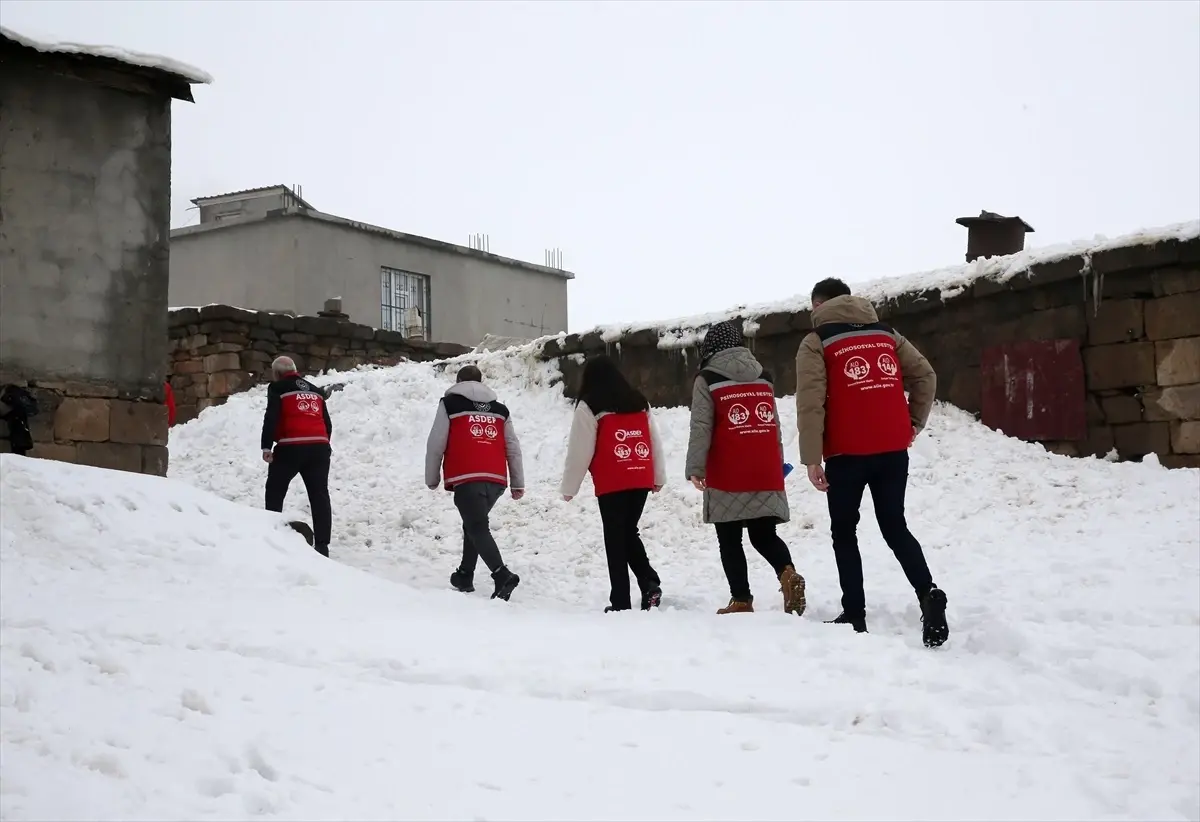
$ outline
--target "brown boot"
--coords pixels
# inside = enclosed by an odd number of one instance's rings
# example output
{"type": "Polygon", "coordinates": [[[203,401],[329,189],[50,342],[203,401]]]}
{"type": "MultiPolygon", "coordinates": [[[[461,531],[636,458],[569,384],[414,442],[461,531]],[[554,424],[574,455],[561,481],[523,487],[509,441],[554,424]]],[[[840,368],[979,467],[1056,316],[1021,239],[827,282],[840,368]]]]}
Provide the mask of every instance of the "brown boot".
{"type": "Polygon", "coordinates": [[[806,608],[806,601],[805,592],[806,584],[804,578],[796,571],[792,565],[788,565],[780,575],[781,591],[783,592],[784,610],[788,613],[794,613],[798,616],[802,615],[806,608]]]}
{"type": "Polygon", "coordinates": [[[743,600],[731,599],[728,605],[724,608],[718,609],[717,614],[752,613],[754,609],[752,604],[753,600],[752,597],[748,600],[743,600]]]}

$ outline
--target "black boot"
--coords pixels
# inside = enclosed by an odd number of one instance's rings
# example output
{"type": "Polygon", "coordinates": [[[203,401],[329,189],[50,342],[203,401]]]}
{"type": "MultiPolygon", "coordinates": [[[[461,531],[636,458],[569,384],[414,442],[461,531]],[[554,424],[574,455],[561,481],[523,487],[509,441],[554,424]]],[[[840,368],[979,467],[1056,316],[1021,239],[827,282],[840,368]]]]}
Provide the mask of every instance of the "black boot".
{"type": "Polygon", "coordinates": [[[460,567],[453,572],[450,577],[450,583],[452,587],[461,592],[468,593],[474,592],[473,575],[465,571],[460,567]]]}
{"type": "Polygon", "coordinates": [[[851,625],[856,633],[867,633],[867,629],[865,620],[865,616],[850,616],[843,612],[838,617],[833,620],[827,621],[826,624],[846,624],[851,625]]]}
{"type": "Polygon", "coordinates": [[[947,641],[949,634],[949,630],[946,618],[947,598],[944,592],[935,587],[920,598],[922,614],[923,632],[923,643],[930,648],[938,647],[947,641]]]}
{"type": "Polygon", "coordinates": [[[654,607],[658,607],[661,603],[662,593],[660,588],[655,588],[650,591],[642,593],[641,598],[641,610],[647,611],[654,607]]]}
{"type": "Polygon", "coordinates": [[[508,601],[511,594],[520,582],[520,577],[503,566],[491,575],[495,583],[495,590],[491,596],[492,600],[497,598],[508,601]]]}
{"type": "Polygon", "coordinates": [[[303,537],[310,546],[314,546],[314,532],[308,524],[302,521],[291,521],[287,524],[303,537]]]}
{"type": "Polygon", "coordinates": [[[316,543],[314,546],[315,550],[320,554],[325,557],[329,557],[329,548],[328,544],[316,543]]]}

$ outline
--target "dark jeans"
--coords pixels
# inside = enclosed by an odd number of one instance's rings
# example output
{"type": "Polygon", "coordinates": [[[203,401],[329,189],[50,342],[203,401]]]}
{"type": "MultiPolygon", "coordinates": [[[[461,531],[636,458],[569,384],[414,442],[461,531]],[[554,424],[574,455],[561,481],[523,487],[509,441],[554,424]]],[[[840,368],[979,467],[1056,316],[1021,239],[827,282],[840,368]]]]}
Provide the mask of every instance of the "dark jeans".
{"type": "Polygon", "coordinates": [[[792,561],[788,547],[776,532],[776,517],[765,517],[748,520],[716,523],[715,527],[719,545],[722,564],[729,584],[732,599],[748,602],[751,598],[746,556],[743,548],[742,533],[744,526],[751,544],[771,565],[778,577],[792,561]]]}
{"type": "Polygon", "coordinates": [[[504,565],[500,551],[491,533],[489,520],[490,512],[506,489],[498,483],[478,481],[459,484],[454,489],[454,501],[463,521],[463,556],[459,568],[469,577],[473,576],[479,557],[493,574],[504,565]]]}
{"type": "Polygon", "coordinates": [[[865,612],[862,563],[856,532],[864,489],[870,488],[876,519],[882,536],[895,555],[918,597],[924,596],[934,585],[920,544],[908,529],[904,512],[909,458],[907,450],[874,455],[847,455],[831,457],[826,461],[825,471],[829,484],[827,499],[831,522],[832,540],[842,593],[842,609],[849,616],[863,616],[865,612]]]}
{"type": "Polygon", "coordinates": [[[330,467],[331,447],[326,444],[305,444],[301,445],[279,445],[274,448],[272,461],[269,465],[265,493],[265,508],[280,513],[291,482],[299,474],[306,488],[312,514],[315,546],[328,547],[331,537],[332,518],[328,482],[330,467]]]}
{"type": "Polygon", "coordinates": [[[646,594],[659,589],[660,579],[650,563],[639,532],[639,523],[649,492],[644,489],[620,491],[597,496],[602,521],[603,535],[611,586],[610,603],[615,610],[631,609],[629,571],[633,572],[642,593],[646,594]]]}

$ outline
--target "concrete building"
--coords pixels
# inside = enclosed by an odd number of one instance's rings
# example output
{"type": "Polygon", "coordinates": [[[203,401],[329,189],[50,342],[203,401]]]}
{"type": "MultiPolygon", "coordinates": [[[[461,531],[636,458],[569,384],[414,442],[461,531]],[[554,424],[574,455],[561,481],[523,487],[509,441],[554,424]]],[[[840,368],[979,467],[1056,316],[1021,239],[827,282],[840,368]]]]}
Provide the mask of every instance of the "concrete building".
{"type": "Polygon", "coordinates": [[[170,304],[174,307],[225,304],[249,309],[311,315],[324,310],[327,301],[340,298],[341,310],[353,321],[434,341],[474,346],[488,335],[529,338],[566,331],[568,316],[568,283],[575,275],[562,269],[515,260],[480,250],[373,226],[318,211],[302,198],[300,191],[281,185],[193,199],[199,210],[200,224],[171,231],[170,304]]]}
{"type": "Polygon", "coordinates": [[[168,301],[172,99],[193,101],[190,84],[211,82],[205,73],[168,59],[102,46],[44,43],[0,27],[0,285],[0,383],[28,388],[42,407],[30,424],[35,444],[30,454],[146,473],[165,473],[167,424],[163,395],[168,353],[168,301]]]}

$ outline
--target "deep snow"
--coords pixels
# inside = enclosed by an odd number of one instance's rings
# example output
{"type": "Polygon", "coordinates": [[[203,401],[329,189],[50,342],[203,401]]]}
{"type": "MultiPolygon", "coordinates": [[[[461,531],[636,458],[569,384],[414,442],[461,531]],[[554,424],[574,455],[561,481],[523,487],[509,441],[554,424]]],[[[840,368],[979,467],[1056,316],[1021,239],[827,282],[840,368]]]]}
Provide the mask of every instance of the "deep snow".
{"type": "MultiPolygon", "coordinates": [[[[307,506],[298,480],[283,518],[260,510],[265,467],[257,452],[264,391],[250,391],[172,431],[171,481],[4,456],[0,464],[0,664],[0,814],[6,819],[71,818],[782,819],[1200,819],[1200,471],[1062,458],[987,430],[962,413],[940,405],[914,449],[909,519],[950,599],[951,639],[935,652],[921,647],[917,605],[864,506],[863,545],[871,634],[821,624],[838,613],[838,593],[822,499],[796,472],[789,481],[794,520],[781,530],[809,584],[809,610],[801,620],[784,614],[766,563],[749,553],[758,614],[720,617],[712,612],[728,599],[711,530],[699,523],[699,495],[681,479],[687,410],[658,410],[672,484],[650,500],[643,522],[648,551],[665,584],[661,612],[605,615],[606,575],[591,484],[570,504],[556,497],[570,412],[550,369],[509,352],[472,357],[512,410],[524,448],[530,495],[498,504],[493,525],[507,562],[524,578],[509,604],[488,600],[481,570],[475,596],[449,591],[446,579],[458,560],[459,524],[448,495],[423,488],[421,470],[425,435],[450,374],[417,364],[330,377],[347,385],[334,395],[334,559],[321,559],[282,523],[307,506]]],[[[785,398],[779,408],[794,457],[794,406],[785,398]]]]}

